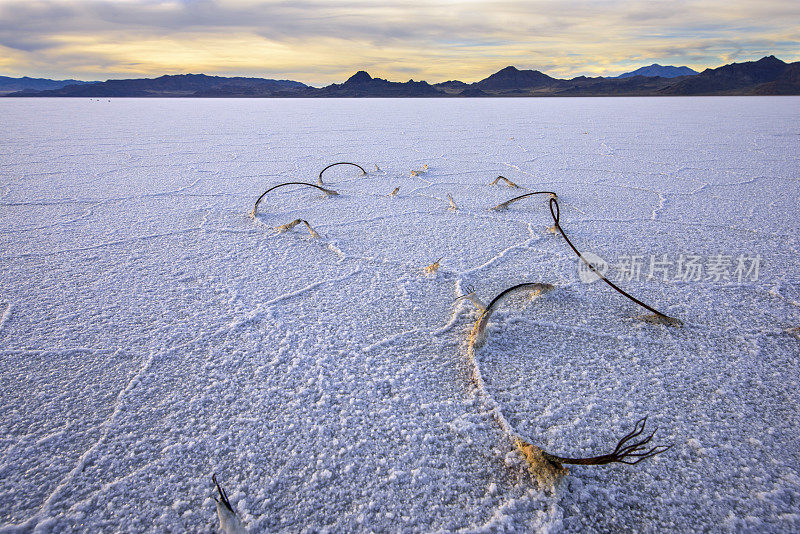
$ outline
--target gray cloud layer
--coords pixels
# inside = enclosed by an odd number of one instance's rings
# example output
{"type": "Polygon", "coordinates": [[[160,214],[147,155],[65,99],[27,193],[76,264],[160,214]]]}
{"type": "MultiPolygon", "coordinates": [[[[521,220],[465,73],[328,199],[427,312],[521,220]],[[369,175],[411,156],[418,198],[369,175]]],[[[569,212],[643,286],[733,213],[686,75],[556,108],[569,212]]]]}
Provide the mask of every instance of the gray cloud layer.
{"type": "Polygon", "coordinates": [[[654,61],[706,66],[773,53],[787,60],[800,59],[800,2],[766,0],[761,2],[707,1],[636,2],[615,0],[517,1],[414,1],[381,3],[353,0],[246,1],[76,0],[0,0],[0,70],[44,75],[157,73],[157,69],[252,74],[292,74],[305,80],[321,82],[335,81],[356,68],[374,66],[384,73],[438,79],[449,75],[480,76],[506,64],[545,69],[560,75],[619,70],[625,67],[654,61]]]}

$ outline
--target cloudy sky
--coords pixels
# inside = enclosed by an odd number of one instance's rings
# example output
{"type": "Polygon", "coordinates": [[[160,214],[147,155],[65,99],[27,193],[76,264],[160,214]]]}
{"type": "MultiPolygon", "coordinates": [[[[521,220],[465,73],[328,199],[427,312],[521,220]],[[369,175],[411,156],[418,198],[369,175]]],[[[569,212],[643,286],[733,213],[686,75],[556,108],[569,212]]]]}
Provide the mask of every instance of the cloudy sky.
{"type": "Polygon", "coordinates": [[[340,82],[359,69],[394,80],[424,79],[434,83],[452,78],[474,82],[507,65],[538,69],[554,76],[612,74],[655,62],[701,69],[773,54],[785,61],[800,61],[800,0],[713,0],[693,1],[577,0],[557,1],[407,0],[403,1],[333,0],[0,0],[0,75],[90,79],[123,78],[192,72],[294,79],[317,85],[340,82]]]}

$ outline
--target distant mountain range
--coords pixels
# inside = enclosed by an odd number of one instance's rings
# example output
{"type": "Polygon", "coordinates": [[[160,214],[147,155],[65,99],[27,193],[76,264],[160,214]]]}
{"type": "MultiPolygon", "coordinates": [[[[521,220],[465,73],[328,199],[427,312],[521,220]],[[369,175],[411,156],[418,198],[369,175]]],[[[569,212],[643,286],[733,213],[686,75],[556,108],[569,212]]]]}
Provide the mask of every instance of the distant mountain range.
{"type": "Polygon", "coordinates": [[[714,69],[707,69],[697,76],[682,78],[675,84],[665,88],[662,92],[669,95],[698,94],[800,94],[797,90],[800,86],[795,83],[792,89],[792,72],[796,72],[800,63],[787,64],[773,56],[768,56],[756,62],[740,63],[734,63],[714,69]],[[788,93],[782,92],[782,88],[788,90],[788,93]]]}
{"type": "Polygon", "coordinates": [[[652,64],[652,65],[641,67],[633,71],[618,75],[616,78],[626,78],[639,75],[641,76],[671,78],[682,76],[699,74],[698,72],[688,67],[684,66],[677,67],[673,66],[664,66],[657,64],[652,64]]]}
{"type": "Polygon", "coordinates": [[[0,76],[0,95],[2,95],[13,92],[29,90],[35,91],[59,89],[69,85],[78,85],[92,83],[72,79],[66,80],[55,80],[39,78],[32,78],[28,77],[16,78],[0,76]]]}
{"type": "Polygon", "coordinates": [[[423,81],[394,82],[372,77],[365,71],[359,71],[343,83],[317,88],[296,81],[255,78],[209,76],[201,74],[167,75],[152,79],[109,80],[104,82],[91,82],[0,78],[0,94],[4,87],[22,87],[5,95],[15,97],[286,97],[304,98],[337,97],[510,97],[533,96],[667,96],[690,95],[800,95],[800,62],[786,63],[771,55],[756,61],[735,63],[697,73],[687,67],[651,65],[614,77],[591,77],[581,76],[570,79],[553,78],[537,70],[522,70],[509,66],[478,82],[467,83],[456,80],[433,84],[423,81]]]}
{"type": "Polygon", "coordinates": [[[152,79],[109,80],[104,82],[90,82],[66,83],[50,81],[54,84],[62,83],[59,87],[44,89],[37,89],[30,87],[12,93],[6,96],[58,96],[81,97],[243,97],[269,96],[280,91],[291,91],[309,87],[303,83],[292,81],[255,78],[210,76],[202,74],[186,74],[182,75],[166,75],[152,79]]]}

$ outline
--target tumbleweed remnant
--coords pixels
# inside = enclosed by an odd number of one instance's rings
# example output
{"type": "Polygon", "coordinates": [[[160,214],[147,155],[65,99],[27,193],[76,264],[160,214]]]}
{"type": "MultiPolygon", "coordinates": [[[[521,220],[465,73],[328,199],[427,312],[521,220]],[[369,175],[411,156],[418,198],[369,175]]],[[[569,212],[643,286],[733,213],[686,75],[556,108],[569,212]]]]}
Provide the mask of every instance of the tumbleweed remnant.
{"type": "Polygon", "coordinates": [[[515,188],[520,188],[520,186],[515,183],[507,178],[503,176],[498,176],[497,178],[490,183],[490,185],[498,185],[501,180],[505,182],[508,187],[515,188]]]}
{"type": "Polygon", "coordinates": [[[440,258],[433,263],[424,268],[424,272],[427,274],[432,274],[436,272],[439,268],[440,266],[440,262],[442,258],[440,258]]]}

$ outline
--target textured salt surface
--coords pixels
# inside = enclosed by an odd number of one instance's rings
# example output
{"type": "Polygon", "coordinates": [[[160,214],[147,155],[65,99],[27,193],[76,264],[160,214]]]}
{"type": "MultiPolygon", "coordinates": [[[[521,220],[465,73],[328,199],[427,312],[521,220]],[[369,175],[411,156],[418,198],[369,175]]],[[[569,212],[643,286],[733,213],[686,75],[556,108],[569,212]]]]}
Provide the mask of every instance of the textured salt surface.
{"type": "Polygon", "coordinates": [[[800,98],[767,98],[415,100],[0,100],[4,129],[0,165],[0,531],[214,531],[217,524],[210,475],[215,472],[251,531],[591,531],[800,530],[799,368],[800,284],[798,253],[800,185],[800,98]],[[545,299],[511,301],[491,318],[489,340],[479,353],[488,389],[515,427],[549,450],[567,456],[605,453],[644,414],[673,450],[638,466],[575,467],[553,492],[541,492],[471,386],[464,343],[476,315],[470,302],[453,300],[470,284],[485,302],[510,284],[545,281],[559,288],[545,299]],[[641,310],[600,284],[581,284],[573,252],[547,228],[551,223],[544,199],[527,199],[500,213],[486,210],[522,191],[488,183],[501,174],[525,188],[557,190],[562,201],[561,222],[578,247],[609,259],[630,255],[762,256],[758,280],[624,281],[631,293],[685,322],[680,330],[637,321],[641,310]],[[294,180],[314,182],[321,167],[338,160],[355,161],[371,171],[366,177],[346,166],[327,170],[325,180],[341,195],[326,198],[317,190],[287,187],[264,199],[257,220],[246,217],[256,197],[272,184],[294,180]],[[300,217],[322,234],[313,240],[302,226],[281,234],[271,229],[300,217]],[[421,269],[442,257],[440,270],[426,277],[421,269]]]}

